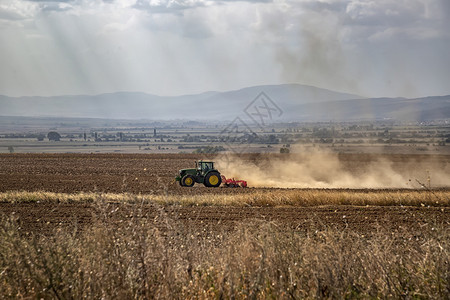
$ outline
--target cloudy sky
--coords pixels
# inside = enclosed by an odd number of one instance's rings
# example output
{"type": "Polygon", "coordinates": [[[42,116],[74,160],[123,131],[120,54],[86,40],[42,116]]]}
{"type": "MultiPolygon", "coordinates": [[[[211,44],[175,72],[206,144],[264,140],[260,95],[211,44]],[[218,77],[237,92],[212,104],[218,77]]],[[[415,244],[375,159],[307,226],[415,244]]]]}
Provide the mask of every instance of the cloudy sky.
{"type": "Polygon", "coordinates": [[[199,0],[63,0],[44,1],[0,0],[0,94],[11,96],[35,95],[92,94],[120,91],[138,91],[161,95],[177,95],[215,90],[222,91],[263,84],[299,83],[367,96],[405,96],[409,97],[450,94],[450,0],[326,0],[320,1],[298,0],[221,1],[199,0]]]}

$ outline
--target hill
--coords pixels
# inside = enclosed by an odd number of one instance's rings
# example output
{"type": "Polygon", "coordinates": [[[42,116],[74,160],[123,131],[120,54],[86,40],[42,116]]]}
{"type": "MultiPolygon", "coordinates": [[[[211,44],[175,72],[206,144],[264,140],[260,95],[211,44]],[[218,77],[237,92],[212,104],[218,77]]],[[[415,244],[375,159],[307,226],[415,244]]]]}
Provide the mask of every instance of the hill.
{"type": "Polygon", "coordinates": [[[80,95],[44,97],[16,97],[0,96],[0,115],[6,116],[91,118],[168,120],[175,119],[208,120],[229,120],[241,115],[245,109],[255,98],[259,93],[264,92],[283,112],[280,121],[341,121],[350,120],[395,119],[417,121],[450,118],[450,96],[430,97],[413,99],[397,98],[364,98],[357,95],[342,93],[310,86],[295,84],[284,84],[282,85],[269,85],[249,87],[234,91],[220,92],[209,92],[191,95],[171,96],[161,96],[136,92],[121,92],[96,95],[80,95]]]}

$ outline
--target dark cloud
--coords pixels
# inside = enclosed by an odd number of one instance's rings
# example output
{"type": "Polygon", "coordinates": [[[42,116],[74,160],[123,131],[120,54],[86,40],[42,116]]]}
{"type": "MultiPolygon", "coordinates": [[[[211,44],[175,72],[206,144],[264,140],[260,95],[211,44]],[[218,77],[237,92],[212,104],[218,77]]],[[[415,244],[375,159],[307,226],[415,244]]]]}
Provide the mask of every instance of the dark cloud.
{"type": "MultiPolygon", "coordinates": [[[[133,8],[144,10],[154,13],[172,13],[179,14],[180,12],[188,9],[192,9],[200,7],[206,7],[206,0],[195,0],[191,1],[181,0],[164,0],[157,4],[153,4],[148,0],[137,0],[133,8]]],[[[272,3],[274,0],[219,0],[217,1],[209,2],[208,4],[213,6],[216,5],[223,5],[229,3],[237,2],[258,3],[272,3]]]]}
{"type": "Polygon", "coordinates": [[[231,2],[241,2],[258,3],[271,3],[275,1],[273,0],[217,0],[219,1],[215,1],[219,3],[224,2],[222,3],[231,2]]]}
{"type": "Polygon", "coordinates": [[[346,17],[347,24],[370,26],[381,26],[385,27],[400,26],[406,26],[414,23],[426,17],[425,15],[426,11],[425,5],[419,1],[410,1],[408,6],[403,3],[404,2],[394,1],[387,2],[369,1],[367,2],[352,2],[347,5],[346,10],[346,17]]]}
{"type": "Polygon", "coordinates": [[[41,4],[45,4],[49,3],[49,4],[66,3],[72,3],[76,1],[74,0],[26,0],[24,1],[37,3],[41,4]]]}
{"type": "Polygon", "coordinates": [[[183,10],[206,6],[203,1],[193,1],[187,2],[189,1],[175,0],[164,0],[157,4],[152,4],[151,1],[145,0],[137,0],[133,8],[144,10],[148,11],[152,13],[179,13],[183,10]]]}
{"type": "Polygon", "coordinates": [[[348,3],[348,1],[339,1],[328,3],[330,2],[314,1],[306,1],[304,2],[300,2],[299,5],[304,9],[312,11],[319,11],[317,12],[324,11],[346,12],[345,11],[348,3]]]}
{"type": "Polygon", "coordinates": [[[444,16],[449,17],[450,15],[450,1],[446,0],[438,0],[438,6],[441,10],[442,11],[444,16]]]}
{"type": "Polygon", "coordinates": [[[44,12],[59,12],[68,11],[72,9],[72,7],[70,6],[61,6],[57,3],[53,2],[51,3],[45,4],[39,9],[44,12]]]}
{"type": "Polygon", "coordinates": [[[448,0],[439,0],[437,4],[437,10],[439,11],[440,17],[439,15],[441,26],[441,28],[447,32],[448,33],[447,37],[450,38],[450,34],[449,30],[450,26],[450,1],[448,0]]]}
{"type": "Polygon", "coordinates": [[[27,0],[25,1],[32,2],[37,2],[41,3],[50,2],[60,2],[65,3],[74,2],[74,0],[27,0]]]}
{"type": "Polygon", "coordinates": [[[0,20],[4,20],[13,21],[22,20],[27,18],[26,16],[14,11],[7,10],[0,7],[0,20]]]}

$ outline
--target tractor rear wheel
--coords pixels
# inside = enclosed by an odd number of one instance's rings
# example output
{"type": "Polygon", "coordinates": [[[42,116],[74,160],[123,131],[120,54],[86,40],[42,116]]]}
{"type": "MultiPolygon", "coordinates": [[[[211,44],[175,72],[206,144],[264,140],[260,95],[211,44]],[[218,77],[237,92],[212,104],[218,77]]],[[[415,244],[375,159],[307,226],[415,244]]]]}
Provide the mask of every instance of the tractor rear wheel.
{"type": "Polygon", "coordinates": [[[207,174],[204,179],[204,185],[207,187],[216,187],[220,186],[221,182],[222,182],[220,174],[217,172],[211,172],[207,174]]]}
{"type": "Polygon", "coordinates": [[[195,184],[195,180],[193,176],[188,174],[189,175],[185,175],[181,180],[182,187],[183,186],[191,187],[195,184]]]}

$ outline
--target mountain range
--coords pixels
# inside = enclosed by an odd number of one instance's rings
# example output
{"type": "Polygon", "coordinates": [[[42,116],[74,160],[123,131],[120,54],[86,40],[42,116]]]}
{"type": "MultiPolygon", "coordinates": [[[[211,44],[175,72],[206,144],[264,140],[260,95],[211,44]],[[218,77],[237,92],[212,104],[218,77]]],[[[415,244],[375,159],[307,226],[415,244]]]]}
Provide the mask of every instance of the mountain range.
{"type": "Polygon", "coordinates": [[[298,84],[256,86],[225,92],[209,92],[191,95],[173,96],[160,96],[137,92],[121,92],[96,95],[80,95],[41,97],[10,97],[0,95],[0,116],[51,117],[129,119],[166,120],[180,119],[191,120],[212,120],[223,121],[246,116],[246,112],[250,112],[255,109],[263,109],[264,103],[271,107],[277,118],[273,121],[348,121],[392,119],[402,121],[425,121],[450,118],[450,95],[444,96],[435,96],[411,99],[403,98],[367,98],[352,94],[344,93],[298,84]]]}

